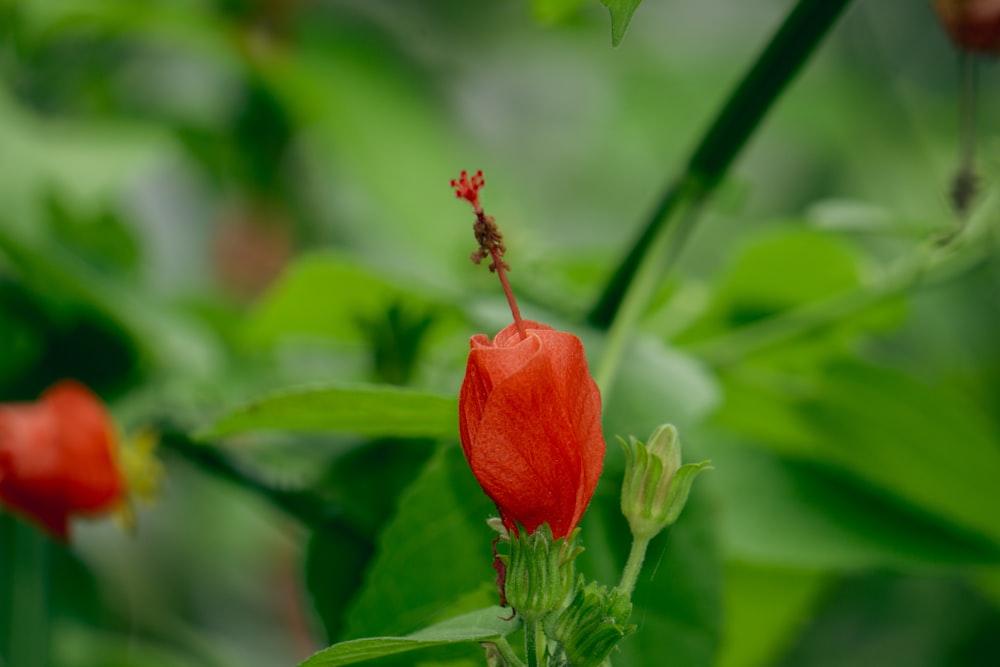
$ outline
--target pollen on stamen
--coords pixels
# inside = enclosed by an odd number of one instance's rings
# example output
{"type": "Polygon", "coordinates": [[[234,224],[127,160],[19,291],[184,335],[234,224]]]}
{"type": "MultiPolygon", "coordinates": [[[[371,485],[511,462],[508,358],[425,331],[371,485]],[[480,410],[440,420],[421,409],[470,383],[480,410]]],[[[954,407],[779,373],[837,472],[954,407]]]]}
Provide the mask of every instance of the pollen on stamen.
{"type": "Polygon", "coordinates": [[[503,236],[500,232],[492,215],[487,215],[480,204],[478,192],[486,183],[481,170],[470,179],[467,171],[462,170],[459,179],[450,180],[451,187],[455,188],[457,197],[465,199],[471,203],[477,216],[473,228],[478,247],[470,258],[476,265],[489,256],[492,260],[487,268],[498,276],[508,301],[516,325],[522,339],[528,337],[506,274],[511,268],[503,258],[506,248],[503,242],[503,236]]]}

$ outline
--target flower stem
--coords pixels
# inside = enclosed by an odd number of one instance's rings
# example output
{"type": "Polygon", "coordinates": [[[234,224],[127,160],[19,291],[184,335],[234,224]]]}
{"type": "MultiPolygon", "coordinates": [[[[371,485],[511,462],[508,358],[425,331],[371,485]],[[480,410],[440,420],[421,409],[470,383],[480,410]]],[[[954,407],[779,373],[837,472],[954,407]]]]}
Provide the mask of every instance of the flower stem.
{"type": "Polygon", "coordinates": [[[510,667],[525,667],[524,663],[518,657],[509,643],[506,638],[501,636],[497,639],[492,641],[503,658],[510,667]]]}
{"type": "MultiPolygon", "coordinates": [[[[775,102],[793,79],[851,0],[799,0],[753,65],[726,100],[692,153],[681,174],[670,182],[639,235],[610,279],[588,318],[596,326],[607,329],[616,318],[620,307],[641,265],[651,258],[656,259],[650,248],[661,235],[662,230],[675,220],[676,207],[686,198],[697,203],[704,202],[723,179],[731,165],[775,102]]],[[[675,237],[681,243],[687,236],[686,232],[675,237]]]]}
{"type": "Polygon", "coordinates": [[[541,663],[538,653],[540,646],[538,641],[539,627],[538,619],[524,619],[525,650],[527,667],[540,667],[541,663]]]}
{"type": "Polygon", "coordinates": [[[699,208],[696,204],[677,213],[679,223],[663,229],[661,234],[652,243],[649,257],[664,257],[664,264],[659,266],[648,260],[640,267],[631,288],[623,297],[622,303],[608,333],[606,345],[594,375],[595,381],[603,394],[608,394],[626,348],[647,305],[655,292],[666,267],[678,258],[686,236],[692,227],[699,208]]]}
{"type": "Polygon", "coordinates": [[[618,590],[627,596],[631,597],[633,591],[643,564],[650,539],[648,538],[641,539],[633,537],[631,549],[625,567],[623,571],[621,580],[618,586],[618,590]]]}

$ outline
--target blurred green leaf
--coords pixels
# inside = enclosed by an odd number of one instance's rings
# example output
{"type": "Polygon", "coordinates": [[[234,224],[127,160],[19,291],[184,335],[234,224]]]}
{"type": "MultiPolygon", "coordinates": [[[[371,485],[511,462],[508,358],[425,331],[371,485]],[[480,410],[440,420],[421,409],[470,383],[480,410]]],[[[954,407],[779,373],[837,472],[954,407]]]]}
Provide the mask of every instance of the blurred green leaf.
{"type": "Polygon", "coordinates": [[[50,193],[57,192],[64,204],[76,212],[85,211],[93,216],[119,197],[125,185],[134,180],[137,171],[150,163],[153,156],[165,147],[166,132],[126,121],[115,125],[93,122],[59,123],[33,115],[20,107],[5,88],[0,87],[0,140],[4,147],[5,161],[0,167],[0,194],[5,202],[1,229],[10,228],[36,240],[47,229],[41,222],[48,213],[43,203],[50,193]]]}
{"type": "Polygon", "coordinates": [[[450,619],[402,637],[380,637],[352,640],[335,645],[318,653],[301,663],[301,667],[335,667],[414,650],[462,642],[481,642],[495,640],[518,629],[521,623],[517,620],[503,621],[509,614],[508,610],[498,607],[491,607],[450,619]]]}
{"type": "Polygon", "coordinates": [[[282,430],[306,432],[349,433],[375,437],[396,436],[456,437],[457,433],[457,398],[386,385],[345,385],[325,384],[288,389],[266,395],[232,410],[198,432],[198,439],[212,439],[249,431],[282,430]]]}
{"type": "Polygon", "coordinates": [[[780,667],[882,667],[887,664],[897,664],[909,667],[991,667],[1000,661],[1000,646],[996,639],[1000,632],[1000,613],[969,588],[963,577],[896,576],[884,573],[872,573],[843,580],[826,595],[825,604],[804,623],[791,646],[779,659],[768,663],[780,667]]]}
{"type": "Polygon", "coordinates": [[[350,638],[406,633],[428,623],[496,601],[491,541],[496,534],[484,523],[496,510],[476,482],[458,446],[446,445],[440,448],[415,481],[400,498],[397,513],[378,539],[375,559],[366,575],[364,587],[346,614],[347,625],[343,636],[350,638]]]}
{"type": "Polygon", "coordinates": [[[812,225],[819,229],[843,232],[860,232],[872,234],[884,234],[898,227],[897,222],[887,209],[870,202],[842,199],[824,199],[813,204],[806,213],[806,217],[812,225]]]}
{"type": "Polygon", "coordinates": [[[756,566],[738,562],[729,562],[725,568],[725,633],[718,667],[760,667],[773,664],[794,638],[801,626],[802,621],[819,602],[827,589],[828,575],[815,571],[756,566]]]}
{"type": "Polygon", "coordinates": [[[878,487],[862,483],[850,473],[815,463],[785,459],[750,443],[735,443],[716,438],[701,451],[712,457],[715,470],[712,481],[722,503],[722,540],[729,558],[752,564],[790,567],[813,570],[851,571],[867,568],[887,568],[925,571],[994,562],[1000,559],[1000,548],[992,541],[962,532],[948,521],[930,516],[878,487]]]}
{"type": "Polygon", "coordinates": [[[245,340],[255,345],[271,345],[282,338],[292,336],[314,336],[349,342],[367,341],[372,321],[391,307],[405,304],[409,309],[419,306],[424,310],[433,309],[439,314],[449,312],[455,317],[456,310],[432,304],[431,300],[414,289],[412,285],[403,287],[376,271],[344,256],[331,252],[308,254],[299,258],[260,302],[247,320],[244,331],[245,340]]]}
{"type": "Polygon", "coordinates": [[[123,221],[113,210],[105,209],[95,216],[88,218],[80,218],[77,212],[69,209],[57,192],[49,192],[47,202],[53,234],[60,241],[87,258],[88,262],[95,266],[105,269],[110,273],[119,272],[124,275],[135,275],[140,257],[139,250],[131,232],[127,229],[123,221]]]}
{"type": "Polygon", "coordinates": [[[212,662],[195,658],[190,651],[159,641],[147,639],[125,631],[113,632],[103,629],[82,627],[73,622],[64,622],[58,626],[52,645],[52,667],[214,667],[212,662]]]}
{"type": "Polygon", "coordinates": [[[22,282],[34,291],[75,310],[91,310],[93,319],[104,320],[118,330],[116,334],[123,332],[145,357],[142,361],[151,360],[163,368],[195,374],[210,372],[217,367],[219,351],[215,340],[204,327],[145,294],[135,286],[105,275],[79,256],[58,244],[21,233],[15,228],[0,224],[0,257],[6,258],[22,282]]]}
{"type": "Polygon", "coordinates": [[[341,521],[321,524],[314,530],[307,548],[306,573],[309,592],[331,642],[340,636],[348,604],[363,584],[363,574],[374,552],[376,536],[395,512],[400,495],[414,480],[435,448],[433,442],[425,440],[393,439],[373,440],[334,459],[314,489],[329,505],[339,507],[349,522],[349,527],[341,521]]]}
{"type": "Polygon", "coordinates": [[[643,440],[655,428],[664,423],[673,423],[683,435],[687,429],[697,424],[715,409],[721,399],[717,380],[696,358],[649,337],[639,336],[626,352],[619,372],[612,386],[605,396],[604,423],[606,435],[627,437],[631,435],[643,440]]]}
{"type": "Polygon", "coordinates": [[[817,374],[789,384],[785,376],[747,373],[729,378],[726,403],[718,419],[723,423],[784,456],[828,466],[883,494],[890,504],[946,525],[955,534],[966,533],[973,542],[989,542],[995,550],[1000,544],[1000,515],[991,509],[1000,506],[1000,451],[994,426],[975,406],[948,390],[932,388],[900,373],[856,363],[842,362],[817,370],[817,374]]]}
{"type": "Polygon", "coordinates": [[[612,26],[612,40],[613,46],[618,46],[621,42],[635,12],[643,0],[601,0],[603,5],[608,8],[611,16],[612,26]]]}
{"type": "Polygon", "coordinates": [[[557,22],[563,20],[576,13],[583,5],[588,3],[590,0],[532,0],[532,9],[534,17],[538,20],[544,22],[557,22]]]}
{"type": "Polygon", "coordinates": [[[329,641],[333,641],[340,633],[343,626],[345,608],[362,583],[362,574],[373,553],[373,545],[359,538],[355,531],[349,531],[337,526],[332,527],[323,526],[313,532],[306,548],[305,581],[316,612],[322,624],[329,641]]]}
{"type": "Polygon", "coordinates": [[[858,258],[848,245],[827,233],[806,229],[779,229],[756,235],[743,246],[718,280],[711,302],[701,318],[676,339],[682,344],[712,336],[761,320],[797,306],[841,293],[858,286],[860,273],[858,258]]]}

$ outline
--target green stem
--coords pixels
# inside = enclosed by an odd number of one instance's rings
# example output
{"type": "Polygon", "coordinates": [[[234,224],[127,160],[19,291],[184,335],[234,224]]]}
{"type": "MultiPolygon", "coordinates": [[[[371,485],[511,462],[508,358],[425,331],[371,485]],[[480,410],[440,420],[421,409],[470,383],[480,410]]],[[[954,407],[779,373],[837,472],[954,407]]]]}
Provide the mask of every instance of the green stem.
{"type": "Polygon", "coordinates": [[[537,619],[524,619],[525,652],[526,656],[527,667],[539,667],[541,663],[539,655],[540,644],[538,641],[538,636],[540,627],[537,619]]]}
{"type": "Polygon", "coordinates": [[[48,662],[49,637],[48,608],[50,562],[50,540],[36,528],[12,517],[0,517],[6,525],[3,541],[10,560],[4,564],[5,587],[4,613],[8,618],[4,632],[5,653],[0,658],[6,659],[9,665],[19,667],[45,667],[48,662]]]}
{"type": "Polygon", "coordinates": [[[977,140],[977,59],[975,55],[964,50],[959,52],[959,75],[960,85],[958,106],[959,112],[960,154],[958,167],[953,179],[951,192],[952,204],[960,219],[964,219],[970,211],[978,186],[975,162],[975,156],[977,140]]]}
{"type": "MultiPolygon", "coordinates": [[[[680,203],[688,197],[700,203],[709,197],[772,106],[805,63],[851,0],[799,0],[761,54],[727,99],[689,158],[686,166],[680,176],[670,182],[639,235],[609,281],[587,319],[597,327],[608,328],[616,318],[620,307],[641,265],[652,255],[650,251],[663,228],[667,227],[680,203]]],[[[682,244],[688,231],[675,237],[682,244]]],[[[679,246],[673,250],[675,255],[681,251],[679,246]]]]}
{"type": "Polygon", "coordinates": [[[696,218],[698,206],[679,212],[681,223],[667,228],[651,247],[655,250],[649,256],[662,256],[665,262],[661,267],[649,262],[644,262],[637,275],[632,287],[625,295],[620,309],[609,330],[606,345],[594,373],[595,381],[603,395],[608,395],[616,372],[625,353],[626,347],[646,307],[656,290],[665,267],[670,267],[679,256],[679,251],[696,218]]]}
{"type": "Polygon", "coordinates": [[[646,553],[650,540],[649,538],[641,539],[637,538],[633,538],[631,549],[618,588],[624,594],[631,597],[645,558],[646,553]]]}
{"type": "Polygon", "coordinates": [[[507,640],[506,637],[500,637],[492,642],[497,648],[499,652],[506,662],[506,663],[512,667],[524,667],[524,663],[520,660],[507,640]]]}

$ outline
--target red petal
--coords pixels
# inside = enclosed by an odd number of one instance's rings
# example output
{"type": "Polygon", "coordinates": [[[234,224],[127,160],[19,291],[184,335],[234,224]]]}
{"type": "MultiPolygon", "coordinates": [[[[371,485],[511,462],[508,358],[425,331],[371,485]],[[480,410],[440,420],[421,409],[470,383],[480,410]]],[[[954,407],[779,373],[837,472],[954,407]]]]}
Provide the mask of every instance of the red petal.
{"type": "Polygon", "coordinates": [[[125,495],[125,486],[115,460],[116,453],[111,420],[100,400],[81,384],[66,381],[53,386],[35,403],[7,404],[0,408],[0,502],[36,521],[57,537],[67,538],[69,516],[76,514],[91,514],[111,510],[125,495]]]}
{"type": "Polygon", "coordinates": [[[460,426],[464,449],[474,474],[488,495],[494,500],[507,524],[522,523],[530,533],[546,521],[557,538],[567,535],[578,523],[592,495],[603,464],[604,444],[600,426],[600,396],[587,368],[582,345],[576,336],[528,322],[529,339],[522,341],[513,325],[499,333],[490,347],[483,336],[474,338],[460,400],[460,426]]]}

